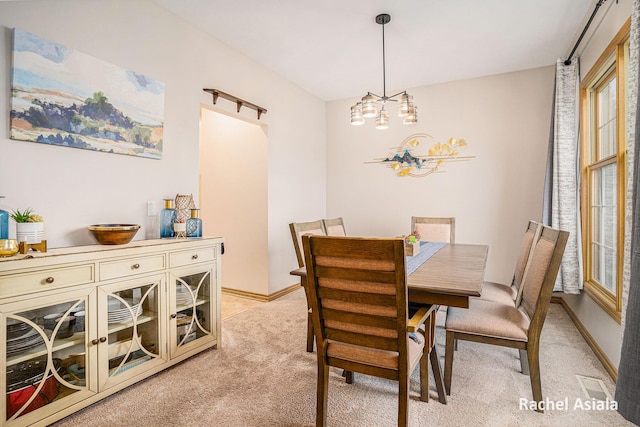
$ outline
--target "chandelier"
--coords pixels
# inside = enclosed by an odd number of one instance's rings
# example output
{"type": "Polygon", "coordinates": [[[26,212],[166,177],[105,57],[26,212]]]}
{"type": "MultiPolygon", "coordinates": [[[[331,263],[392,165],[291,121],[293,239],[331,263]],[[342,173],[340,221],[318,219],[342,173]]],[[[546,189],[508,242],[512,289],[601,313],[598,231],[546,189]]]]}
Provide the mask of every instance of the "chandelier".
{"type": "Polygon", "coordinates": [[[399,103],[398,116],[403,117],[403,124],[410,125],[417,123],[417,108],[413,102],[413,97],[405,91],[389,96],[386,95],[386,67],[385,58],[384,27],[391,19],[389,14],[378,14],[375,19],[376,23],[382,25],[383,79],[383,95],[381,96],[371,92],[367,92],[360,102],[351,107],[351,125],[361,125],[365,123],[365,118],[369,118],[376,117],[376,129],[387,129],[389,122],[389,114],[385,107],[388,102],[398,102],[395,98],[400,97],[399,103]]]}

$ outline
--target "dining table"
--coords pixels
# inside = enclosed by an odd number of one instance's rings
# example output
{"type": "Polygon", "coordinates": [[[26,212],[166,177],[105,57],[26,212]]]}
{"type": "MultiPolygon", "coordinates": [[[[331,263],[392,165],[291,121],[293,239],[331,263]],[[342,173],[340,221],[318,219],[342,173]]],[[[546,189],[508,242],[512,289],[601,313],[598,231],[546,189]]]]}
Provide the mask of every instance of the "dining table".
{"type": "MultiPolygon", "coordinates": [[[[472,244],[450,243],[434,245],[435,242],[421,242],[420,251],[415,257],[421,256],[425,260],[417,259],[417,265],[410,267],[414,257],[407,257],[408,274],[407,276],[408,302],[427,305],[446,306],[469,308],[469,298],[481,296],[488,253],[488,245],[472,244]],[[428,251],[432,252],[425,257],[423,251],[428,251]]],[[[440,403],[446,404],[447,400],[445,391],[441,365],[434,342],[431,343],[430,359],[440,403]]],[[[302,267],[290,272],[290,274],[301,278],[301,285],[306,289],[306,267],[302,267]]]]}

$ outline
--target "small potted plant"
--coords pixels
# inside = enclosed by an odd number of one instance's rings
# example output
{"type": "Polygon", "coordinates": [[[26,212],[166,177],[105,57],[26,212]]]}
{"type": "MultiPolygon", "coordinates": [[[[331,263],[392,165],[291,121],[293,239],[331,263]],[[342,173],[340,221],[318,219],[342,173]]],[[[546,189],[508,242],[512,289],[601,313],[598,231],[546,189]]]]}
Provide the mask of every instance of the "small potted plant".
{"type": "Polygon", "coordinates": [[[420,247],[420,242],[419,237],[416,233],[410,234],[412,235],[405,236],[405,251],[407,256],[412,256],[416,255],[419,251],[420,247]]]}
{"type": "Polygon", "coordinates": [[[25,242],[29,244],[36,244],[41,243],[44,239],[44,219],[39,215],[34,213],[30,207],[21,211],[16,209],[9,215],[16,223],[16,235],[18,242],[25,242]]]}

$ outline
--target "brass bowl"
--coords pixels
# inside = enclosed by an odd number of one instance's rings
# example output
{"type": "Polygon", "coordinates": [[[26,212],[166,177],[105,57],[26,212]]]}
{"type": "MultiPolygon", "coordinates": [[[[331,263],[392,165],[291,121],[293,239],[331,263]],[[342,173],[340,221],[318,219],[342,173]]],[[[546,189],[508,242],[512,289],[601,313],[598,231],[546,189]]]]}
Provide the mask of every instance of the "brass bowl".
{"type": "Polygon", "coordinates": [[[0,239],[0,257],[7,257],[15,255],[19,251],[19,247],[18,243],[16,239],[0,239]]]}
{"type": "Polygon", "coordinates": [[[96,224],[96,225],[87,226],[98,242],[103,245],[119,245],[129,243],[133,238],[139,229],[141,225],[129,224],[96,224]]]}

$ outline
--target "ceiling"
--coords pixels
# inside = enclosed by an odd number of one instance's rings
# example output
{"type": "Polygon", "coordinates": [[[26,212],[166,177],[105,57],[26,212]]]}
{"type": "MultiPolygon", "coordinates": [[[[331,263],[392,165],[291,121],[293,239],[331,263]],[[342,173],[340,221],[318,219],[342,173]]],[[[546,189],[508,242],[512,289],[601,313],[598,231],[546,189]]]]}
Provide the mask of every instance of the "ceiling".
{"type": "Polygon", "coordinates": [[[571,48],[576,33],[582,29],[583,19],[592,12],[591,0],[234,0],[152,0],[239,52],[260,63],[325,101],[362,96],[369,91],[382,95],[383,90],[382,65],[382,26],[375,22],[375,16],[381,13],[391,14],[391,21],[385,27],[386,73],[387,95],[412,87],[534,68],[554,64],[558,57],[564,57],[571,48]]]}

